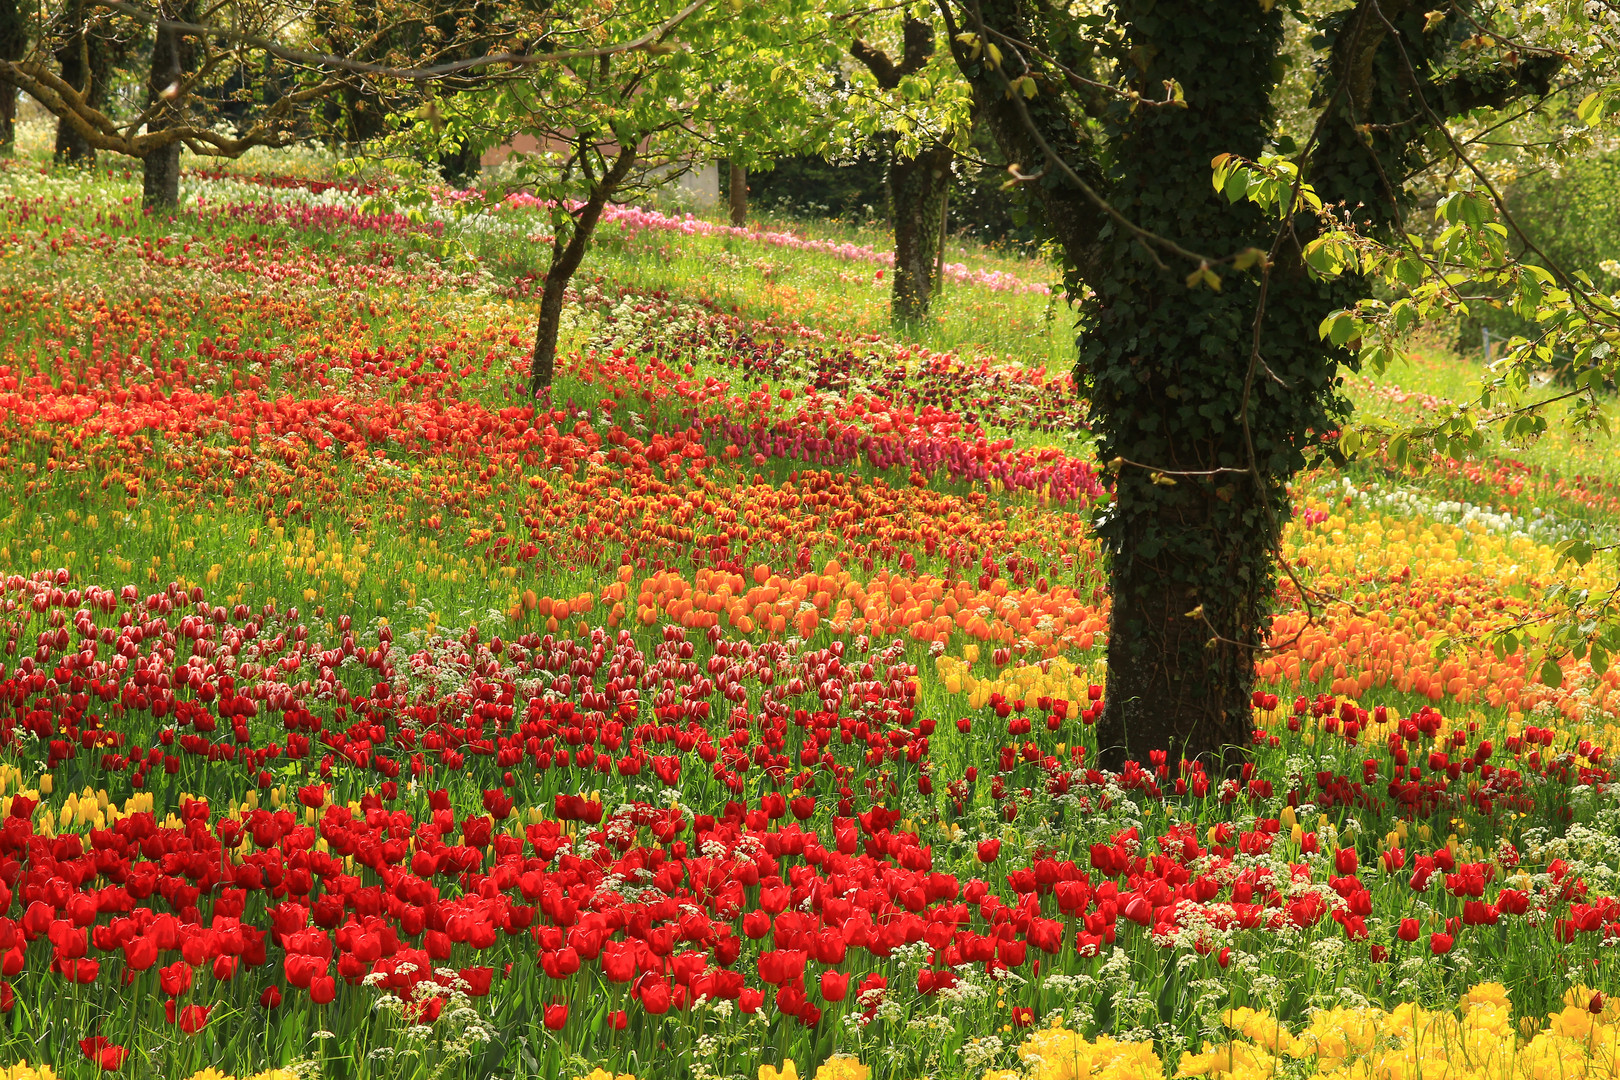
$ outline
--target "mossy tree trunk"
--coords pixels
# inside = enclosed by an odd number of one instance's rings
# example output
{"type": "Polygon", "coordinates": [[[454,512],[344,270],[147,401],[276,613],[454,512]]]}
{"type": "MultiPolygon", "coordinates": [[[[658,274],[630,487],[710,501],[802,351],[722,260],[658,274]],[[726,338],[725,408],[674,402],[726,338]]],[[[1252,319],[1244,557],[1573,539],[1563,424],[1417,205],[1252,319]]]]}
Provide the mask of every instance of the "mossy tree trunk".
{"type": "Polygon", "coordinates": [[[912,158],[895,154],[888,171],[892,218],[895,237],[892,316],[898,322],[914,321],[927,315],[936,286],[942,244],[943,206],[949,190],[953,152],[946,143],[937,143],[912,158]]]}

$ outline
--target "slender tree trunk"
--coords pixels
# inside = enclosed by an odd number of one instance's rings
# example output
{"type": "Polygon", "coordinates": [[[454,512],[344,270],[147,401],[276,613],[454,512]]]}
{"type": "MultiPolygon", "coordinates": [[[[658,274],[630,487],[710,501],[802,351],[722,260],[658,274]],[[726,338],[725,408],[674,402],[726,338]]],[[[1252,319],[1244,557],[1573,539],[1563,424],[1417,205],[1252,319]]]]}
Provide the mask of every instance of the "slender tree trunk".
{"type": "Polygon", "coordinates": [[[729,202],[730,224],[734,227],[742,227],[746,224],[748,207],[747,188],[747,169],[733,162],[729,167],[729,202]]]}
{"type": "Polygon", "coordinates": [[[530,396],[551,385],[554,372],[556,350],[565,291],[572,277],[581,263],[603,209],[628,176],[636,161],[636,143],[620,149],[607,173],[592,188],[585,204],[578,212],[573,231],[566,244],[553,243],[553,260],[543,280],[541,303],[531,364],[530,396]]]}
{"type": "Polygon", "coordinates": [[[536,331],[536,337],[531,365],[531,396],[550,386],[554,373],[556,350],[565,293],[569,280],[582,259],[585,245],[582,235],[585,226],[581,222],[567,244],[554,243],[551,263],[542,283],[541,301],[536,331]]]}
{"type": "Polygon", "coordinates": [[[937,143],[913,158],[894,155],[889,166],[889,184],[895,243],[891,314],[895,322],[910,322],[926,316],[933,291],[938,255],[941,243],[942,204],[949,185],[953,153],[946,143],[937,143]]]}

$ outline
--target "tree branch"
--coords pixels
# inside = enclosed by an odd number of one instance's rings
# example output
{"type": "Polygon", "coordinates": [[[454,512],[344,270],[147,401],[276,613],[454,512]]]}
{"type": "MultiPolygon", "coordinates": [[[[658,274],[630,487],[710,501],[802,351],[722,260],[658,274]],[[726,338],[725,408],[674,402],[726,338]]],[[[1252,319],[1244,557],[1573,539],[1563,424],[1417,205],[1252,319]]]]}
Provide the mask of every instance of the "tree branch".
{"type": "Polygon", "coordinates": [[[463,72],[502,64],[517,66],[553,63],[610,56],[657,46],[691,16],[708,4],[711,0],[694,0],[662,24],[627,42],[593,49],[536,53],[506,52],[421,68],[400,68],[354,60],[326,53],[318,53],[285,47],[265,38],[216,26],[165,19],[119,0],[86,0],[92,5],[116,11],[142,22],[162,28],[188,33],[216,37],[252,47],[289,62],[397,79],[422,81],[437,80],[463,72]]]}

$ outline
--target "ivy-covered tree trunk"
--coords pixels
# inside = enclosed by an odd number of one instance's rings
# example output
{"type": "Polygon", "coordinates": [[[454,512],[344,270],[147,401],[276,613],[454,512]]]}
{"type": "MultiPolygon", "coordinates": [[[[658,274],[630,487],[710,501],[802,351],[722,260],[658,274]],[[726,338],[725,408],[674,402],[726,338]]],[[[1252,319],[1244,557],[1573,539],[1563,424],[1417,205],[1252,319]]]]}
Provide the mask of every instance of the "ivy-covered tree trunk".
{"type": "Polygon", "coordinates": [[[942,243],[942,208],[949,188],[953,153],[948,143],[936,143],[914,158],[895,154],[889,166],[888,181],[895,238],[892,315],[897,322],[918,320],[927,314],[936,283],[939,250],[942,243]]]}
{"type": "MultiPolygon", "coordinates": [[[[1301,256],[1318,223],[1303,212],[1285,229],[1240,195],[1235,205],[1212,187],[1212,160],[1223,153],[1258,159],[1273,133],[1272,100],[1283,38],[1282,5],[1181,0],[1119,0],[1113,18],[1122,31],[1112,99],[1075,75],[1090,62],[1086,35],[1054,33],[1054,8],[1036,0],[987,0],[947,11],[954,55],[1005,158],[1019,163],[1069,266],[1069,294],[1081,295],[1076,382],[1089,401],[1099,459],[1114,472],[1114,494],[1094,524],[1109,560],[1108,690],[1098,735],[1107,765],[1166,751],[1170,778],[1182,757],[1229,769],[1252,739],[1254,660],[1266,643],[1283,527],[1291,512],[1285,484],[1350,412],[1336,373],[1347,356],[1320,341],[1319,322],[1361,293],[1352,276],[1325,285],[1306,272],[1301,256]],[[1227,260],[1253,249],[1271,254],[1240,272],[1227,260]],[[1046,41],[1062,67],[1016,43],[1046,41]],[[1003,43],[1001,68],[989,66],[985,37],[1003,43]],[[1184,103],[1155,105],[1176,85],[1184,103]]],[[[1434,108],[1449,116],[1545,87],[1548,58],[1455,75],[1449,35],[1431,33],[1422,7],[1403,0],[1362,0],[1322,20],[1321,119],[1304,173],[1325,202],[1345,207],[1361,228],[1387,234],[1399,225],[1401,193],[1383,180],[1415,170],[1434,108]]]]}
{"type": "Polygon", "coordinates": [[[582,261],[595,228],[606,205],[627,179],[637,160],[637,148],[633,144],[619,149],[606,173],[593,184],[586,202],[574,213],[572,230],[565,235],[560,229],[553,242],[552,261],[543,280],[541,300],[531,364],[531,396],[550,386],[554,373],[556,350],[566,289],[582,261]]]}
{"type": "MultiPolygon", "coordinates": [[[[1084,304],[1077,373],[1090,394],[1102,461],[1119,460],[1112,503],[1096,528],[1110,558],[1108,690],[1098,738],[1120,758],[1154,748],[1216,764],[1231,762],[1250,743],[1254,659],[1267,622],[1281,524],[1289,513],[1283,484],[1304,463],[1300,451],[1306,429],[1326,430],[1343,404],[1332,387],[1336,360],[1298,320],[1299,303],[1320,304],[1280,279],[1269,300],[1264,359],[1289,382],[1286,390],[1250,365],[1259,285],[1253,277],[1227,272],[1220,288],[1190,288],[1134,237],[1110,230],[1107,270],[1092,277],[1093,296],[1084,304]]],[[[1172,78],[1185,90],[1187,108],[1140,108],[1129,121],[1129,137],[1117,140],[1111,199],[1135,224],[1193,250],[1228,254],[1268,244],[1269,224],[1251,204],[1231,205],[1210,184],[1210,161],[1221,152],[1258,158],[1271,128],[1272,69],[1282,42],[1282,12],[1254,4],[1221,5],[1124,0],[1120,12],[1145,63],[1131,73],[1130,84],[1146,96],[1172,78]]]]}

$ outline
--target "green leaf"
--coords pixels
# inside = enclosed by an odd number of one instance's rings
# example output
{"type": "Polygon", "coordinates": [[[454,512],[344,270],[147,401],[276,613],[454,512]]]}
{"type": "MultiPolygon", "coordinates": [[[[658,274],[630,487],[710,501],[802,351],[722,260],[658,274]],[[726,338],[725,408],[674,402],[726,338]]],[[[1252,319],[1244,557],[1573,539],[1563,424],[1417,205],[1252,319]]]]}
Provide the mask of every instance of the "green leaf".
{"type": "Polygon", "coordinates": [[[1222,188],[1223,193],[1231,203],[1235,203],[1243,199],[1249,190],[1249,177],[1245,169],[1239,168],[1232,171],[1226,178],[1222,188]]]}
{"type": "Polygon", "coordinates": [[[1557,688],[1563,684],[1563,670],[1554,658],[1549,657],[1544,660],[1539,672],[1539,679],[1545,685],[1552,688],[1557,688]]]}
{"type": "Polygon", "coordinates": [[[1602,90],[1589,93],[1577,107],[1576,114],[1579,121],[1586,126],[1594,126],[1603,115],[1605,102],[1602,90]]]}

